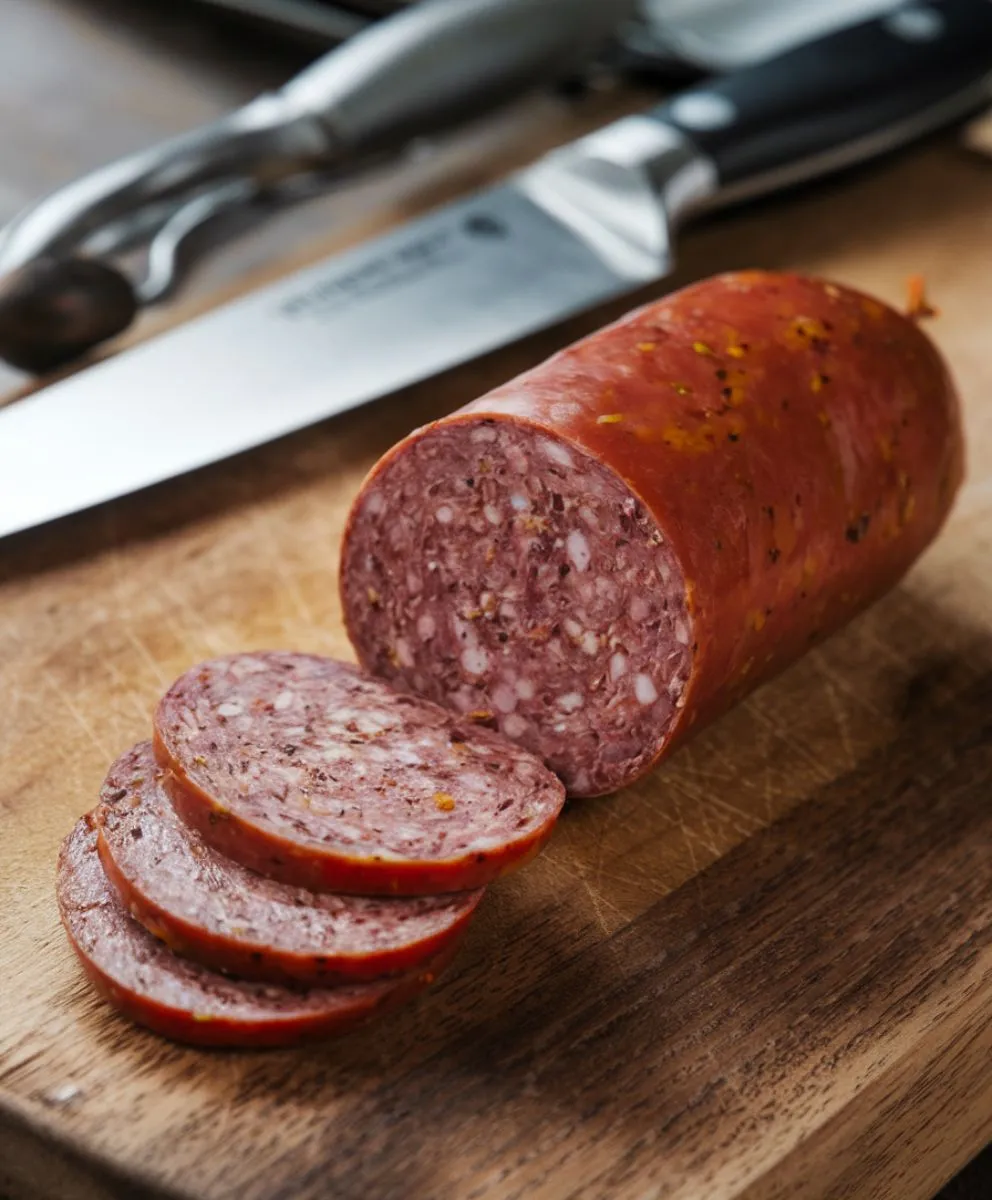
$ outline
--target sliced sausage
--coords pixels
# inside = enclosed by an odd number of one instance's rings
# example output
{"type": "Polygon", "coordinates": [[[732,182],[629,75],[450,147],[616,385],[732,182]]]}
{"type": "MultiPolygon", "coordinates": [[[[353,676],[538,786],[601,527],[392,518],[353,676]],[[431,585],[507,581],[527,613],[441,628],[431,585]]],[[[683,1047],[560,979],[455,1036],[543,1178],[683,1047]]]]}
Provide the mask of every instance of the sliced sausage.
{"type": "Polygon", "coordinates": [[[181,821],[161,786],[162,769],[156,763],[150,742],[143,742],[123,755],[112,767],[103,786],[96,815],[99,850],[104,869],[132,915],[179,954],[242,977],[272,982],[334,983],[342,979],[371,978],[410,971],[433,959],[445,945],[461,936],[482,895],[482,890],[435,896],[384,898],[315,893],[265,878],[213,850],[192,828],[181,821]]]}
{"type": "Polygon", "coordinates": [[[156,712],[156,756],[169,773],[162,782],[180,813],[214,848],[256,871],[298,886],[343,892],[407,895],[469,890],[481,886],[534,856],[549,836],[564,800],[563,785],[532,754],[430,702],[398,691],[348,665],[311,655],[267,652],[237,655],[202,664],[181,677],[165,695],[156,712]]]}
{"type": "Polygon", "coordinates": [[[103,871],[97,849],[97,835],[90,818],[81,819],[62,845],[57,872],[57,894],[61,917],[71,943],[91,981],[112,1006],[136,1022],[174,1040],[205,1046],[266,1046],[287,1045],[341,1033],[391,1009],[430,984],[455,951],[449,946],[429,967],[395,978],[306,991],[228,978],[179,957],[130,917],[103,871]]]}
{"type": "Polygon", "coordinates": [[[962,477],[963,451],[957,396],[940,354],[916,324],[868,296],[832,283],[790,275],[750,272],[720,276],[653,303],[400,443],[371,471],[354,506],[343,546],[341,580],[347,626],[361,663],[378,676],[462,712],[486,710],[502,733],[543,758],[576,796],[608,792],[636,779],[685,738],[892,587],[940,529],[962,477]]]}

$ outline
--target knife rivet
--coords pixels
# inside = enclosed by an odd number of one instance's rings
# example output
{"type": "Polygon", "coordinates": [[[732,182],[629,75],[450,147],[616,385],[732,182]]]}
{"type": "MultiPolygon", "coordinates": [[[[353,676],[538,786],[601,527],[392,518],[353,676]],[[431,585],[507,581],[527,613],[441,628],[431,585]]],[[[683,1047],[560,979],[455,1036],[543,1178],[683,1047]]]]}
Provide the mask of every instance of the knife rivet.
{"type": "Polygon", "coordinates": [[[727,98],[719,93],[706,91],[696,91],[677,98],[669,105],[669,113],[674,120],[684,128],[692,130],[714,130],[724,128],[734,123],[738,116],[736,106],[727,98]]]}
{"type": "Polygon", "coordinates": [[[893,13],[885,19],[884,24],[888,32],[903,40],[911,42],[925,42],[935,40],[943,34],[945,25],[944,17],[934,8],[925,6],[907,8],[893,13]]]}

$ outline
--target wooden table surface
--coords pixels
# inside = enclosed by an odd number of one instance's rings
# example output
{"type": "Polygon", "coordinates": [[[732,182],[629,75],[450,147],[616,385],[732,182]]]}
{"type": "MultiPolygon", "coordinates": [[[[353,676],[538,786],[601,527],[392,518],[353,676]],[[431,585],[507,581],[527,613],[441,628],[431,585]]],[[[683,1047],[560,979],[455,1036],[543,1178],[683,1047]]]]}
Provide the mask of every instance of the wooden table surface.
{"type": "MultiPolygon", "coordinates": [[[[992,291],[992,168],[947,137],[841,181],[722,218],[684,236],[676,284],[728,267],[763,266],[823,271],[899,303],[908,274],[923,272],[943,315],[931,326],[962,384],[970,449],[970,477],[946,532],[899,589],[636,786],[618,796],[572,805],[548,851],[531,867],[492,889],[456,966],[423,1001],[357,1037],[302,1052],[202,1053],[174,1047],[112,1016],[86,987],[58,925],[51,878],[59,840],[89,806],[111,757],[145,734],[155,697],[174,675],[205,655],[272,644],[349,656],[336,605],[336,545],[346,507],[366,466],[406,430],[497,383],[613,313],[586,318],[395,398],[170,484],[0,543],[0,810],[5,850],[0,911],[0,1190],[14,1197],[463,1198],[886,1198],[928,1200],[992,1135],[992,359],[985,316],[992,291]]],[[[246,49],[196,23],[183,6],[60,0],[0,0],[0,217],[84,168],[212,115],[290,74],[295,61],[256,42],[246,49]]],[[[361,235],[485,180],[635,99],[598,97],[577,107],[544,98],[450,140],[436,155],[355,184],[249,239],[202,271],[183,313],[221,291],[361,235]]]]}

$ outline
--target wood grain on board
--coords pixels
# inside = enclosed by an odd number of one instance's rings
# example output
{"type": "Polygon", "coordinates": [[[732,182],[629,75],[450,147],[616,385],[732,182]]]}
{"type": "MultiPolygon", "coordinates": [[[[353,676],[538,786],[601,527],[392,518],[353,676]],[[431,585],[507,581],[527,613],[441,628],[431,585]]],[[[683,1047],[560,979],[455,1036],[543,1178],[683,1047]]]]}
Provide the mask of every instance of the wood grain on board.
{"type": "MultiPolygon", "coordinates": [[[[56,848],[120,749],[146,735],[151,707],[171,678],[202,656],[277,645],[350,657],[336,602],[336,551],[344,515],[364,470],[401,434],[499,382],[620,310],[605,310],[395,397],[190,476],[0,543],[0,808],[4,845],[0,923],[0,1188],[17,1197],[378,1198],[638,1198],[876,1197],[925,1200],[992,1136],[992,520],[992,365],[986,335],[992,251],[992,168],[947,138],[840,181],[716,220],[682,238],[677,283],[739,265],[823,271],[899,303],[908,274],[923,273],[942,315],[930,328],[954,365],[965,398],[970,478],[945,533],[898,590],[681,751],[664,768],[621,795],[572,805],[545,855],[491,890],[455,967],[420,1003],[355,1037],[299,1052],[217,1053],[187,1051],[126,1025],[90,993],[59,929],[52,888],[56,848]]],[[[365,196],[363,232],[434,203],[594,118],[545,101],[518,109],[521,133],[500,122],[454,142],[432,163],[411,166],[323,203],[349,227],[306,236],[310,254],[358,235],[355,195],[365,196]],[[502,148],[472,163],[471,141],[502,148]]],[[[102,65],[152,63],[150,137],[181,72],[154,46],[120,32],[125,6],[101,3],[89,19],[77,3],[31,6],[58,25],[65,52],[102,65]]],[[[214,288],[240,263],[271,275],[317,209],[229,254],[211,278],[214,288]]],[[[31,162],[24,135],[0,121],[0,160],[31,162]]],[[[24,174],[24,187],[49,186],[48,177],[24,174]]]]}

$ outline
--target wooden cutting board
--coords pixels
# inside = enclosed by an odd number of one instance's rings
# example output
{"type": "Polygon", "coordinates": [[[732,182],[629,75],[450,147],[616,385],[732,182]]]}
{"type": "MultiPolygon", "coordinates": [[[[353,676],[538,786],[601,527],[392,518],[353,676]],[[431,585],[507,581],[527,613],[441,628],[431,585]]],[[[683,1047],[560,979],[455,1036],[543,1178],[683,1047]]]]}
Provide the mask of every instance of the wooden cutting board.
{"type": "MultiPolygon", "coordinates": [[[[336,552],[344,514],[364,471],[397,437],[522,369],[618,310],[587,318],[394,398],[186,478],[0,543],[0,803],[4,856],[0,918],[0,1192],[33,1200],[146,1196],[306,1200],[310,1198],[727,1200],[874,1197],[925,1200],[992,1136],[992,359],[986,315],[992,302],[992,170],[948,139],[837,183],[725,218],[684,237],[678,282],[741,265],[821,271],[901,303],[906,275],[923,272],[942,314],[931,329],[953,363],[965,398],[970,477],[945,534],[895,592],[628,792],[571,806],[544,856],[491,889],[457,964],[421,1002],[356,1037],[299,1052],[209,1053],[177,1048],[118,1019],[89,991],[60,931],[52,890],[58,842],[93,799],[110,759],[148,732],[150,708],[171,678],[201,657],[267,645],[349,656],[336,600],[336,552]]],[[[550,142],[572,130],[542,109],[534,139],[550,142]]],[[[396,183],[408,212],[443,197],[396,183]]],[[[384,202],[368,226],[404,215],[384,202]]]]}

